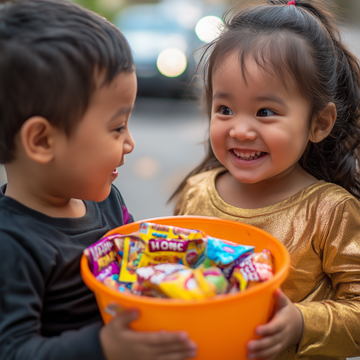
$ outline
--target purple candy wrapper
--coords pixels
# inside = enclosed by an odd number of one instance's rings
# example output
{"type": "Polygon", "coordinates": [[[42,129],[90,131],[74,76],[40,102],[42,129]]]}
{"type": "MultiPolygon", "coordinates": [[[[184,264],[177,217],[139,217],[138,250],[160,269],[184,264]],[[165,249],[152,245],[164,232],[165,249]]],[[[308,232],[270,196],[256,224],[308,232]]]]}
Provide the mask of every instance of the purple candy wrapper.
{"type": "Polygon", "coordinates": [[[89,263],[89,267],[92,272],[94,276],[98,276],[100,272],[101,272],[106,268],[112,263],[116,261],[114,244],[112,239],[118,237],[118,235],[111,235],[101,239],[95,243],[86,248],[84,251],[89,263]]]}
{"type": "Polygon", "coordinates": [[[96,279],[102,282],[105,278],[109,277],[112,275],[116,275],[118,276],[120,272],[120,269],[117,263],[116,262],[112,262],[112,263],[99,273],[96,277],[96,279]]]}

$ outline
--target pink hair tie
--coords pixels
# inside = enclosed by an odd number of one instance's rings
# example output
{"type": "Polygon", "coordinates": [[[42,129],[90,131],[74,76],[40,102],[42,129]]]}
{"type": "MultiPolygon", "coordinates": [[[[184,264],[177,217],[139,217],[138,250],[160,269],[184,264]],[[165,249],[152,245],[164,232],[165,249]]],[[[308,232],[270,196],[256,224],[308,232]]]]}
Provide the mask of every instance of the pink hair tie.
{"type": "Polygon", "coordinates": [[[297,5],[296,1],[290,1],[286,4],[289,5],[295,5],[293,6],[297,5]]]}

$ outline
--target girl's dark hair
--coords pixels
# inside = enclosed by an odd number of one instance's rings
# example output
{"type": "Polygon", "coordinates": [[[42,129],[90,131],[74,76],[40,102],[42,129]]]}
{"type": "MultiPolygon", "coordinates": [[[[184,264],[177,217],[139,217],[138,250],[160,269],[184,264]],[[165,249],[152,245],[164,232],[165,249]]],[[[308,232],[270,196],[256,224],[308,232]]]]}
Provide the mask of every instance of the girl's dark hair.
{"type": "MultiPolygon", "coordinates": [[[[360,73],[359,62],[340,40],[340,35],[333,18],[317,1],[297,1],[297,6],[286,6],[287,1],[274,0],[265,5],[256,6],[239,11],[227,21],[225,18],[225,28],[221,35],[207,46],[201,60],[205,84],[205,105],[210,118],[212,101],[212,75],[226,55],[235,50],[238,54],[243,74],[245,78],[245,61],[248,56],[252,57],[260,67],[284,79],[289,75],[293,78],[301,93],[311,104],[312,114],[316,114],[330,102],[336,104],[337,118],[331,133],[320,143],[309,142],[299,162],[302,167],[316,178],[340,185],[356,197],[360,198],[360,188],[358,164],[360,137],[359,121],[360,113],[360,73]]],[[[188,175],[172,196],[170,200],[182,190],[188,178],[203,171],[222,166],[213,153],[209,139],[207,154],[203,162],[188,175]]]]}
{"type": "Polygon", "coordinates": [[[104,77],[101,86],[110,82],[119,72],[129,72],[134,70],[132,55],[128,43],[118,29],[105,19],[81,7],[64,0],[18,0],[0,5],[0,159],[0,163],[6,163],[14,160],[15,136],[25,121],[32,116],[44,116],[50,123],[65,131],[68,136],[81,119],[87,108],[91,97],[98,84],[100,74],[104,77]]]}

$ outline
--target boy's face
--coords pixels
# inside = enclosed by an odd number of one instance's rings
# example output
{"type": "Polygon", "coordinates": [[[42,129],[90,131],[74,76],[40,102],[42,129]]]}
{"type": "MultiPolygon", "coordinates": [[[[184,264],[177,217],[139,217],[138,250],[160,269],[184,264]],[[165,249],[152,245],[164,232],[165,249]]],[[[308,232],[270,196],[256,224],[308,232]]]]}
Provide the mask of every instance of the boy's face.
{"type": "Polygon", "coordinates": [[[129,131],[128,126],[129,117],[134,104],[137,88],[137,84],[135,72],[118,74],[110,83],[98,88],[94,93],[91,99],[87,110],[72,134],[68,138],[65,134],[59,135],[59,141],[56,147],[57,156],[55,158],[59,182],[57,189],[62,189],[57,196],[86,200],[103,201],[109,195],[112,183],[118,175],[116,168],[123,165],[125,160],[125,155],[130,153],[134,148],[134,141],[129,131]]]}

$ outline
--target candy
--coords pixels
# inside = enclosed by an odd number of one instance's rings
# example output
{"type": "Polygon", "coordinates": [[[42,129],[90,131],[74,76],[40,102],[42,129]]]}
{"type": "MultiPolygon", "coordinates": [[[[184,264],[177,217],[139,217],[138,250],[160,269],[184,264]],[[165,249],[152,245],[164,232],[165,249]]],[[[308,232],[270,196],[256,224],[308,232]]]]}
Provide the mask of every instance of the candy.
{"type": "Polygon", "coordinates": [[[169,226],[147,223],[143,223],[140,225],[139,236],[144,242],[146,247],[138,265],[141,267],[163,263],[177,263],[186,265],[190,267],[194,267],[206,247],[204,242],[205,234],[200,231],[169,226]]]}
{"type": "Polygon", "coordinates": [[[208,236],[207,241],[206,256],[211,260],[217,265],[227,265],[239,258],[242,254],[249,252],[253,252],[254,246],[248,246],[236,244],[228,241],[222,240],[212,237],[208,236]]]}
{"type": "Polygon", "coordinates": [[[185,266],[178,264],[160,264],[152,266],[144,267],[137,269],[138,283],[145,289],[153,289],[158,294],[166,297],[186,299],[201,299],[216,295],[216,286],[210,282],[207,282],[200,269],[191,269],[185,266]]]}
{"type": "Polygon", "coordinates": [[[94,276],[98,276],[100,272],[110,265],[113,262],[115,262],[115,256],[114,245],[111,237],[104,237],[84,250],[84,253],[88,260],[90,270],[91,270],[94,276]]]}
{"type": "Polygon", "coordinates": [[[208,237],[206,249],[205,254],[205,258],[201,265],[206,268],[211,267],[219,267],[223,272],[226,278],[229,279],[233,271],[233,268],[245,258],[251,254],[254,250],[254,246],[249,246],[236,244],[231,242],[211,237],[208,237]]]}
{"type": "Polygon", "coordinates": [[[102,281],[107,287],[123,293],[132,293],[137,295],[166,298],[193,299],[202,299],[213,296],[246,289],[260,282],[270,279],[273,275],[272,257],[270,252],[266,249],[259,253],[254,253],[254,247],[242,245],[208,236],[202,231],[181,228],[144,222],[140,224],[139,231],[130,235],[114,234],[103,238],[83,251],[87,257],[90,268],[97,280],[102,281]]]}
{"type": "Polygon", "coordinates": [[[145,222],[140,224],[139,229],[139,236],[144,240],[148,240],[156,238],[159,239],[181,239],[188,240],[201,239],[206,237],[205,233],[199,230],[188,229],[171,226],[157,224],[153,223],[145,222]]]}
{"type": "Polygon", "coordinates": [[[273,277],[273,265],[272,256],[269,250],[265,249],[261,252],[250,255],[245,259],[234,267],[230,280],[233,289],[245,290],[247,288],[251,287],[260,282],[266,281],[273,277]]]}
{"type": "Polygon", "coordinates": [[[121,263],[121,269],[119,279],[122,282],[132,282],[136,281],[136,274],[135,272],[139,265],[140,259],[142,258],[145,248],[145,244],[138,237],[129,235],[123,238],[124,244],[123,259],[121,263]]]}
{"type": "Polygon", "coordinates": [[[131,292],[127,285],[119,282],[112,278],[112,277],[108,277],[103,280],[103,284],[112,289],[123,293],[131,293],[131,292]]]}
{"type": "Polygon", "coordinates": [[[122,235],[118,235],[120,236],[116,236],[113,240],[115,253],[118,262],[120,265],[124,256],[124,247],[125,237],[127,236],[122,235]]]}
{"type": "Polygon", "coordinates": [[[222,294],[227,292],[229,288],[229,283],[227,279],[225,277],[221,269],[220,269],[216,267],[211,267],[209,268],[204,269],[206,268],[201,269],[202,273],[202,274],[206,280],[207,283],[212,284],[215,288],[216,294],[222,294]]]}
{"type": "Polygon", "coordinates": [[[115,262],[112,262],[96,276],[97,280],[101,281],[103,282],[105,278],[107,278],[111,276],[112,275],[116,275],[117,277],[120,271],[119,265],[115,262]]]}

